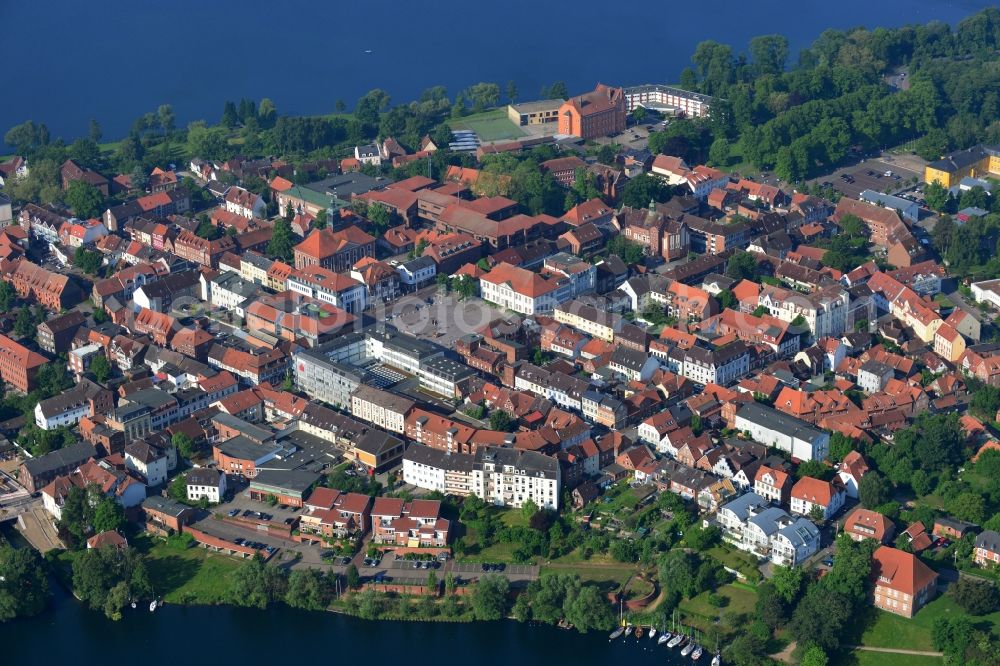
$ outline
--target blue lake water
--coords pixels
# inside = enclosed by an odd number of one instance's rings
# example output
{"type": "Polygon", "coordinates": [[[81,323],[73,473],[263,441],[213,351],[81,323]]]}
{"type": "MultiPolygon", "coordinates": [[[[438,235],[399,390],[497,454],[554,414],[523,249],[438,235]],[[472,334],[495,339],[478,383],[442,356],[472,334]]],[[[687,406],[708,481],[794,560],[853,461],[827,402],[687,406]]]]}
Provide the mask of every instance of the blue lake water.
{"type": "MultiPolygon", "coordinates": [[[[168,605],[150,614],[147,609],[126,610],[124,619],[116,623],[72,600],[65,592],[56,588],[56,598],[50,611],[36,618],[0,625],[0,648],[3,664],[86,664],[139,659],[144,666],[175,666],[179,663],[200,664],[280,663],[313,661],[341,664],[404,662],[413,666],[449,666],[453,664],[544,666],[560,663],[598,664],[627,663],[632,666],[695,663],[647,638],[627,638],[611,643],[603,632],[584,634],[547,626],[527,626],[512,621],[464,624],[413,622],[372,622],[330,613],[297,611],[282,607],[262,611],[224,607],[182,607],[168,605]]],[[[698,663],[708,665],[711,656],[706,653],[698,663]]]]}
{"type": "Polygon", "coordinates": [[[675,81],[699,41],[712,38],[743,50],[752,36],[777,32],[789,36],[794,57],[826,28],[894,26],[938,20],[954,23],[992,3],[980,0],[839,0],[835,2],[775,0],[721,0],[698,2],[576,0],[571,2],[436,0],[370,0],[347,2],[288,0],[279,3],[254,0],[175,1],[168,3],[103,0],[94,4],[67,0],[7,0],[0,3],[0,26],[6,57],[0,81],[0,136],[11,126],[28,119],[47,123],[53,135],[69,139],[86,133],[90,117],[100,121],[106,138],[121,137],[136,117],[164,103],[173,104],[179,124],[201,118],[217,122],[225,99],[271,97],[281,113],[307,114],[332,112],[339,98],[352,108],[357,98],[372,88],[385,88],[396,101],[409,101],[430,85],[445,85],[451,94],[477,81],[516,82],[522,99],[536,98],[542,85],[564,79],[572,92],[591,88],[598,81],[620,85],[675,81]]]}

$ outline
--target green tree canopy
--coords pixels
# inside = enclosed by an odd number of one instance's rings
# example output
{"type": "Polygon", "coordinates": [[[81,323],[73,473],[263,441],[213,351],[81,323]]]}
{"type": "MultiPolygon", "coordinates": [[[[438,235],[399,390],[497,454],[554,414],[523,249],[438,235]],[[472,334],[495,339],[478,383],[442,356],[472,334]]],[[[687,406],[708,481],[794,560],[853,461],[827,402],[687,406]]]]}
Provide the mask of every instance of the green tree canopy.
{"type": "Polygon", "coordinates": [[[119,549],[108,546],[90,549],[81,552],[73,561],[72,570],[72,583],[74,593],[93,610],[102,610],[109,619],[117,620],[121,618],[121,612],[130,600],[148,598],[153,595],[153,591],[145,565],[140,555],[132,548],[119,549]]]}
{"type": "Polygon", "coordinates": [[[294,253],[294,240],[289,219],[282,217],[276,220],[273,229],[272,237],[268,244],[267,251],[269,255],[287,262],[292,260],[294,253]]]}
{"type": "Polygon", "coordinates": [[[5,544],[0,544],[0,623],[23,617],[35,616],[45,610],[49,594],[48,581],[39,553],[31,548],[13,548],[5,544]]]}
{"type": "Polygon", "coordinates": [[[507,603],[507,595],[509,591],[509,582],[506,576],[494,574],[488,574],[480,577],[473,590],[471,601],[473,612],[477,620],[500,620],[506,615],[507,603]]]}
{"type": "Polygon", "coordinates": [[[76,216],[82,219],[98,218],[101,214],[104,203],[104,197],[96,187],[82,180],[75,180],[70,183],[65,195],[65,202],[73,211],[76,216]]]}

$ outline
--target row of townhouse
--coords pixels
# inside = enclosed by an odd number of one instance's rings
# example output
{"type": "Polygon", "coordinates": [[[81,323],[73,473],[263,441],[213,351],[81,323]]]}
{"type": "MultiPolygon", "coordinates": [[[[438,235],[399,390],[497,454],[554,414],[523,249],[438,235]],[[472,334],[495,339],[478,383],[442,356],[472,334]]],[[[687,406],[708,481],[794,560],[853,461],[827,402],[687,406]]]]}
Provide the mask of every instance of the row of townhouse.
{"type": "Polygon", "coordinates": [[[590,383],[582,379],[556,371],[551,371],[526,362],[519,365],[515,372],[514,379],[514,388],[527,391],[551,400],[561,407],[579,412],[583,411],[584,394],[590,389],[590,383]]]}
{"type": "Polygon", "coordinates": [[[762,559],[768,559],[778,565],[795,566],[819,550],[820,534],[816,526],[806,518],[791,516],[782,509],[770,505],[769,501],[755,493],[747,493],[721,507],[717,512],[716,521],[722,530],[726,541],[741,549],[751,553],[762,559]]]}
{"type": "Polygon", "coordinates": [[[831,337],[841,337],[847,330],[850,293],[838,285],[832,285],[808,294],[766,284],[759,292],[757,305],[764,308],[774,317],[790,324],[801,316],[814,338],[831,337]]]}
{"type": "Polygon", "coordinates": [[[411,548],[443,547],[447,546],[451,529],[450,521],[441,516],[441,504],[439,500],[416,499],[408,501],[399,498],[379,497],[375,499],[371,514],[373,543],[411,548]]]}
{"type": "Polygon", "coordinates": [[[751,350],[742,342],[737,341],[713,348],[697,345],[686,348],[669,344],[650,345],[650,353],[659,359],[668,370],[701,385],[716,384],[723,386],[731,384],[748,375],[751,368],[751,350]]]}
{"type": "Polygon", "coordinates": [[[407,449],[403,457],[403,474],[404,482],[429,490],[458,495],[475,495],[488,503],[500,506],[520,507],[530,500],[539,507],[555,510],[559,509],[561,482],[560,465],[555,458],[536,452],[503,447],[483,446],[478,448],[475,454],[456,453],[416,444],[407,449]]]}

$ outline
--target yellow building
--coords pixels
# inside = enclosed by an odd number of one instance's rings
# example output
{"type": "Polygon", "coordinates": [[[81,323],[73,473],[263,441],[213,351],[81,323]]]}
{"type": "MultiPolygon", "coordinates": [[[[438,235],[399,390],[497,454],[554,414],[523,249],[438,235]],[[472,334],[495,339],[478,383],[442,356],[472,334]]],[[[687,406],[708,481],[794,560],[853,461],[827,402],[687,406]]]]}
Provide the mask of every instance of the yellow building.
{"type": "Polygon", "coordinates": [[[966,351],[966,344],[964,339],[952,325],[945,323],[938,327],[934,337],[934,352],[947,361],[954,363],[958,361],[966,351]]]}
{"type": "Polygon", "coordinates": [[[561,305],[554,310],[553,316],[558,322],[572,327],[588,335],[610,342],[614,342],[616,330],[620,329],[621,323],[620,317],[574,300],[561,305]]]}
{"type": "Polygon", "coordinates": [[[978,145],[969,149],[956,152],[929,164],[925,168],[925,182],[929,184],[936,181],[948,189],[955,186],[965,177],[979,177],[985,174],[1000,175],[1000,147],[978,145]]]}
{"type": "Polygon", "coordinates": [[[559,99],[545,100],[508,105],[507,111],[509,120],[516,125],[520,126],[535,125],[558,121],[558,112],[565,100],[559,99]]]}

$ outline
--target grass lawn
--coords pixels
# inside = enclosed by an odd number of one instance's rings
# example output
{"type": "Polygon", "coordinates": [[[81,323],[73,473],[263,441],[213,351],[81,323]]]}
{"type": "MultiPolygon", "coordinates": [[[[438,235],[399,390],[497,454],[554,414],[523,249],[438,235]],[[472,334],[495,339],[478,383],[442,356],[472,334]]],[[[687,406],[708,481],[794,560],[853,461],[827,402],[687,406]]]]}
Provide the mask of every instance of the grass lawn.
{"type": "Polygon", "coordinates": [[[756,177],[759,173],[759,169],[745,160],[742,151],[742,146],[738,142],[731,144],[729,160],[727,164],[718,168],[727,173],[738,173],[744,176],[750,175],[756,177]]]}
{"type": "Polygon", "coordinates": [[[626,486],[625,489],[612,496],[612,500],[606,503],[602,502],[595,507],[598,514],[609,515],[617,514],[620,512],[627,513],[631,513],[642,499],[635,489],[626,486]]]}
{"type": "Polygon", "coordinates": [[[527,527],[529,524],[529,519],[525,517],[520,509],[510,509],[508,510],[504,510],[500,516],[500,520],[506,525],[510,527],[527,527]]]}
{"type": "Polygon", "coordinates": [[[582,563],[586,566],[605,566],[616,565],[621,566],[623,565],[608,554],[597,553],[593,553],[589,559],[583,558],[583,548],[576,548],[568,553],[557,558],[551,561],[552,564],[569,564],[582,563]]]}
{"type": "Polygon", "coordinates": [[[481,113],[447,121],[452,130],[472,130],[485,142],[507,140],[513,140],[525,136],[523,132],[507,118],[506,108],[487,111],[481,113]]]}
{"type": "Polygon", "coordinates": [[[755,558],[744,552],[721,545],[716,545],[706,551],[707,554],[728,567],[741,572],[752,580],[755,575],[759,578],[759,572],[757,562],[755,558]]]}
{"type": "Polygon", "coordinates": [[[167,545],[164,540],[146,535],[132,540],[132,545],[145,554],[150,577],[154,590],[168,602],[211,605],[223,602],[229,586],[229,574],[244,563],[238,559],[196,547],[180,550],[167,545]]]}
{"type": "Polygon", "coordinates": [[[720,621],[723,614],[731,612],[752,614],[756,603],[757,593],[750,587],[744,584],[737,583],[722,586],[716,592],[729,600],[725,607],[717,608],[709,603],[709,592],[704,592],[689,600],[684,600],[680,603],[679,608],[685,619],[685,624],[692,624],[703,630],[720,621]]]}
{"type": "Polygon", "coordinates": [[[838,661],[831,662],[836,666],[939,666],[944,663],[943,658],[937,657],[875,652],[855,650],[838,661]]]}
{"type": "MultiPolygon", "coordinates": [[[[912,649],[922,651],[934,651],[931,634],[934,621],[939,617],[964,613],[950,596],[942,595],[923,608],[911,619],[903,618],[884,611],[876,611],[875,620],[864,632],[861,641],[864,646],[912,649]]],[[[1000,611],[989,615],[972,618],[976,625],[1000,634],[1000,611]]]]}
{"type": "Polygon", "coordinates": [[[513,552],[517,549],[518,543],[509,543],[499,542],[473,553],[468,553],[457,560],[461,562],[501,562],[508,563],[512,561],[513,552]]]}
{"type": "Polygon", "coordinates": [[[581,563],[574,564],[553,562],[542,567],[541,573],[566,573],[577,574],[582,581],[596,582],[605,590],[610,591],[618,588],[626,582],[638,569],[618,563],[605,565],[601,564],[581,563]]]}
{"type": "Polygon", "coordinates": [[[955,307],[955,305],[944,293],[939,293],[934,296],[934,301],[940,305],[945,308],[955,307]]]}

